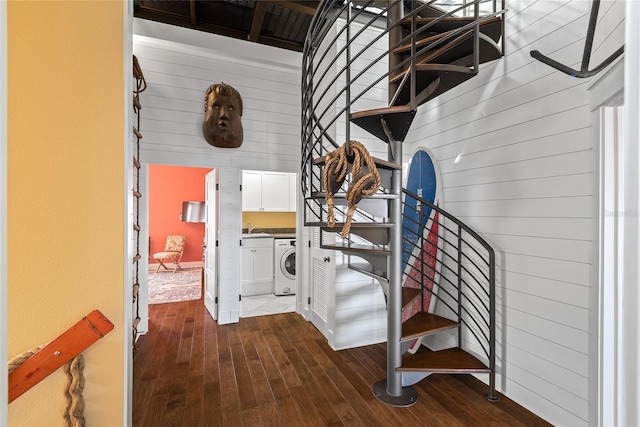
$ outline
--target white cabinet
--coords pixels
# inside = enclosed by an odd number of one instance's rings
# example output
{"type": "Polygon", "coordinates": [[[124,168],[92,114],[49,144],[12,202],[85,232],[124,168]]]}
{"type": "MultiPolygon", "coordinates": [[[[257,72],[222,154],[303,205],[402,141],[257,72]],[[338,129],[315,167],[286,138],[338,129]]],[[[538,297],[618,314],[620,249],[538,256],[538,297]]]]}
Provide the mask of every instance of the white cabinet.
{"type": "Polygon", "coordinates": [[[286,212],[295,211],[295,196],[296,174],[281,172],[259,171],[253,171],[243,170],[242,197],[243,202],[242,211],[248,211],[271,212],[286,212]]]}
{"type": "Polygon", "coordinates": [[[274,270],[274,262],[273,255],[274,241],[272,237],[257,237],[255,238],[243,238],[242,243],[242,286],[241,295],[245,296],[269,294],[273,292],[274,270]]]}
{"type": "Polygon", "coordinates": [[[289,210],[289,173],[277,172],[262,172],[262,211],[280,212],[289,210]]]}
{"type": "Polygon", "coordinates": [[[259,171],[243,171],[242,180],[242,211],[260,211],[262,207],[262,173],[259,171]]]}

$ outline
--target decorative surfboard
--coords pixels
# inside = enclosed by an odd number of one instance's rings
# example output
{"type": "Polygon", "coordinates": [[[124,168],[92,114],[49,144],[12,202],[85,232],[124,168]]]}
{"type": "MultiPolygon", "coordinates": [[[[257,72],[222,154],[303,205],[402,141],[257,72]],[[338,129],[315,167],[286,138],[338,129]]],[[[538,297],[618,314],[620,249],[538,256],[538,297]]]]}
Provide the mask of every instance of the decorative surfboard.
{"type": "MultiPolygon", "coordinates": [[[[403,311],[402,318],[403,322],[419,311],[434,312],[437,290],[442,261],[444,240],[444,229],[439,222],[439,213],[427,205],[412,197],[405,195],[402,220],[402,255],[403,287],[420,288],[422,283],[426,289],[423,293],[422,301],[418,297],[403,311]],[[420,263],[424,263],[424,268],[420,267],[420,263]]],[[[411,158],[406,176],[404,188],[436,206],[442,207],[442,193],[440,172],[434,156],[425,148],[419,147],[411,158]]]]}

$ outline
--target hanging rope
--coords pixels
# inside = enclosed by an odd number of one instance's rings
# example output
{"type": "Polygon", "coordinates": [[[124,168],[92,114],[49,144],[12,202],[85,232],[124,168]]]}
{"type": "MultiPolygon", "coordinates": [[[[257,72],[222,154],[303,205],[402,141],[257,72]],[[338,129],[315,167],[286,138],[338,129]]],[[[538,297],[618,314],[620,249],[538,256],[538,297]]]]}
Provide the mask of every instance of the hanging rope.
{"type": "Polygon", "coordinates": [[[85,405],[82,393],[83,393],[85,383],[83,374],[84,366],[84,357],[80,354],[65,364],[64,370],[68,377],[67,389],[65,390],[66,404],[64,416],[68,427],[85,427],[84,411],[85,405]]]}
{"type": "Polygon", "coordinates": [[[335,224],[334,203],[334,195],[340,190],[348,171],[351,158],[352,162],[351,172],[352,182],[346,194],[348,209],[346,219],[340,237],[345,238],[350,232],[352,218],[358,202],[364,198],[373,194],[379,189],[381,181],[377,168],[373,159],[369,154],[366,148],[359,141],[350,141],[341,147],[325,156],[325,166],[323,170],[323,183],[326,195],[328,214],[327,225],[332,228],[335,224]]]}
{"type": "Polygon", "coordinates": [[[325,190],[328,209],[328,218],[327,222],[330,228],[335,225],[334,204],[334,196],[340,189],[348,172],[349,164],[346,154],[346,150],[344,146],[324,156],[325,158],[325,166],[323,169],[323,187],[325,190]]]}
{"type": "Polygon", "coordinates": [[[140,141],[142,137],[140,130],[141,119],[140,115],[141,105],[139,98],[140,93],[147,89],[147,84],[142,69],[136,56],[133,54],[133,74],[136,84],[133,97],[133,108],[137,118],[137,124],[134,128],[134,133],[136,137],[135,145],[134,166],[136,168],[135,177],[136,180],[134,192],[138,194],[135,198],[135,220],[134,224],[136,251],[136,255],[134,259],[133,303],[135,304],[135,318],[132,327],[132,348],[134,355],[137,349],[136,342],[138,331],[137,327],[141,321],[140,312],[139,289],[140,291],[139,276],[140,244],[140,167],[140,141]]]}
{"type": "Polygon", "coordinates": [[[19,366],[39,351],[48,344],[44,344],[37,347],[21,354],[8,361],[8,373],[12,372],[19,366]]]}
{"type": "MultiPolygon", "coordinates": [[[[64,371],[67,375],[68,379],[67,389],[65,391],[65,395],[66,401],[64,417],[68,427],[85,427],[84,410],[85,405],[82,393],[84,389],[84,378],[83,374],[84,364],[84,357],[80,354],[68,362],[64,365],[64,371]]],[[[8,361],[8,373],[12,372],[16,369],[23,363],[47,345],[46,343],[21,354],[8,361]]]]}

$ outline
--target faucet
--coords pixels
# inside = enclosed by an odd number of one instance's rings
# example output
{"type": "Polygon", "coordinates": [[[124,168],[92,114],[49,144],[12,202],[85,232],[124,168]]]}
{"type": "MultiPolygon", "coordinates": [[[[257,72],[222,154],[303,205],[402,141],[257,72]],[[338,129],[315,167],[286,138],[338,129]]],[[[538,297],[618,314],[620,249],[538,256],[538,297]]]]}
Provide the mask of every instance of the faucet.
{"type": "Polygon", "coordinates": [[[255,224],[252,226],[249,222],[248,224],[248,233],[250,234],[257,226],[257,224],[255,224]]]}

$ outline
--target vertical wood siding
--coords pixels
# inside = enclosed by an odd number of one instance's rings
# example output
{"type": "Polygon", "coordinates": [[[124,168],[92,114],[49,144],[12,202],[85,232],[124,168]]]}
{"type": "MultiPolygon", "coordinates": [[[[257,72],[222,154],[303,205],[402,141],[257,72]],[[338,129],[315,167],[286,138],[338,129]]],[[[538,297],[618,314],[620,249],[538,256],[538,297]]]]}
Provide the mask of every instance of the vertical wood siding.
{"type": "MultiPolygon", "coordinates": [[[[528,53],[534,49],[574,68],[580,67],[591,2],[562,0],[514,0],[507,3],[507,57],[481,67],[478,76],[420,108],[407,141],[413,146],[426,146],[436,155],[442,172],[445,207],[483,235],[497,250],[499,390],[555,425],[584,425],[588,423],[588,361],[589,315],[589,291],[595,280],[591,276],[597,215],[593,207],[599,191],[594,185],[597,141],[589,107],[588,79],[574,79],[535,60],[528,53]]],[[[624,43],[624,5],[622,1],[604,0],[601,4],[591,64],[591,69],[624,43]]]]}

